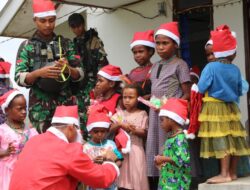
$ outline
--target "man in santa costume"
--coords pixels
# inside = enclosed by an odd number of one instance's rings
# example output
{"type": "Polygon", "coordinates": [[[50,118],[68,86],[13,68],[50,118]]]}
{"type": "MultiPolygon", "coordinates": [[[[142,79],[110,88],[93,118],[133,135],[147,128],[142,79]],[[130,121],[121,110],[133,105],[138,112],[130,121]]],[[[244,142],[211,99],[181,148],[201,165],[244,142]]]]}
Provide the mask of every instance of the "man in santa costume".
{"type": "Polygon", "coordinates": [[[106,154],[108,160],[112,160],[110,161],[106,161],[101,165],[96,164],[90,160],[89,156],[83,153],[82,143],[76,142],[79,127],[78,110],[77,106],[58,106],[52,119],[52,126],[44,133],[33,138],[27,143],[19,157],[14,169],[10,185],[10,190],[40,190],[44,189],[49,190],[75,190],[78,182],[80,181],[87,185],[97,188],[106,188],[112,184],[119,174],[119,169],[112,161],[117,160],[112,151],[106,154]]]}

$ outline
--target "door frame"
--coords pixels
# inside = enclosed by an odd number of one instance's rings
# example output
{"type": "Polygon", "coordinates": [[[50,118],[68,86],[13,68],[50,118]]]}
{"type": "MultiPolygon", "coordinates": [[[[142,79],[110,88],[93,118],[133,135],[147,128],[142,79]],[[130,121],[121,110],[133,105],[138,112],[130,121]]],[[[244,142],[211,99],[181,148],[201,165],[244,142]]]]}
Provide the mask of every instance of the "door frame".
{"type": "MultiPolygon", "coordinates": [[[[250,19],[250,0],[243,0],[243,19],[244,29],[245,53],[245,66],[246,80],[249,81],[250,81],[250,23],[249,25],[250,19]]],[[[250,136],[250,128],[249,124],[250,112],[249,114],[250,106],[250,94],[248,91],[247,96],[247,100],[248,122],[248,126],[249,138],[250,136]]],[[[250,140],[249,141],[250,143],[250,140]]]]}

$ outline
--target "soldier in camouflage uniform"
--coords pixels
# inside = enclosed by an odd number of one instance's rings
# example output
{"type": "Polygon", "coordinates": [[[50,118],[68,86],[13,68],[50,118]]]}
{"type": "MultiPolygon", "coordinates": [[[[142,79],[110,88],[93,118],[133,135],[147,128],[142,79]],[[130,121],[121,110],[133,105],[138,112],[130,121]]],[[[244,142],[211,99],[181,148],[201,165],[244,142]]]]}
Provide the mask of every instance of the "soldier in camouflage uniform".
{"type": "MultiPolygon", "coordinates": [[[[55,109],[58,105],[70,105],[74,104],[72,97],[72,91],[70,87],[70,82],[77,82],[83,79],[84,74],[80,62],[79,56],[76,56],[73,43],[69,40],[57,35],[53,32],[55,25],[56,16],[55,11],[50,11],[43,14],[36,14],[34,11],[34,21],[37,27],[37,31],[34,34],[31,39],[22,44],[17,57],[17,63],[15,73],[15,79],[18,84],[25,87],[30,88],[29,103],[29,118],[32,124],[36,128],[39,133],[45,132],[48,127],[50,127],[51,120],[55,109]],[[65,64],[68,66],[65,73],[67,80],[63,82],[58,80],[62,73],[62,69],[65,64]]],[[[38,7],[40,7],[47,3],[53,3],[50,1],[33,1],[33,10],[36,2],[38,7]]]]}
{"type": "Polygon", "coordinates": [[[68,23],[70,27],[76,36],[74,39],[74,43],[78,53],[81,57],[81,61],[83,64],[83,68],[86,73],[86,80],[78,84],[79,85],[74,87],[81,90],[77,91],[76,92],[77,99],[78,103],[81,127],[84,133],[84,139],[88,138],[87,137],[86,125],[87,119],[87,109],[90,104],[90,92],[94,87],[96,83],[97,77],[97,73],[99,69],[108,64],[107,55],[104,49],[103,41],[98,37],[98,34],[96,30],[91,28],[87,31],[85,31],[85,23],[84,19],[82,15],[77,13],[73,13],[68,19],[68,23]]]}

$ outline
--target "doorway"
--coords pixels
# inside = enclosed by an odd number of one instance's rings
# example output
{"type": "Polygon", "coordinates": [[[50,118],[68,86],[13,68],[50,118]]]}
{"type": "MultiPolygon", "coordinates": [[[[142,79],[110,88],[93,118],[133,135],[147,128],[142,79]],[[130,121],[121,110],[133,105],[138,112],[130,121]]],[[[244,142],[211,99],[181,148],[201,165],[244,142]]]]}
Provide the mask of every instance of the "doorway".
{"type": "MultiPolygon", "coordinates": [[[[245,51],[245,59],[246,79],[249,83],[250,79],[250,44],[250,9],[250,0],[243,0],[243,9],[244,27],[244,33],[245,51]]],[[[248,111],[248,124],[249,126],[249,120],[250,116],[249,112],[250,108],[250,94],[248,91],[247,95],[248,111]]],[[[248,127],[248,131],[249,135],[248,135],[250,138],[250,128],[248,127]]],[[[249,142],[250,144],[250,141],[248,138],[249,142]]]]}
{"type": "Polygon", "coordinates": [[[182,0],[173,0],[173,4],[174,12],[173,19],[179,22],[181,39],[180,54],[182,58],[187,62],[190,68],[194,66],[198,66],[202,71],[207,62],[204,49],[205,45],[209,38],[210,32],[213,28],[213,11],[212,4],[212,0],[188,0],[190,1],[182,0]]]}

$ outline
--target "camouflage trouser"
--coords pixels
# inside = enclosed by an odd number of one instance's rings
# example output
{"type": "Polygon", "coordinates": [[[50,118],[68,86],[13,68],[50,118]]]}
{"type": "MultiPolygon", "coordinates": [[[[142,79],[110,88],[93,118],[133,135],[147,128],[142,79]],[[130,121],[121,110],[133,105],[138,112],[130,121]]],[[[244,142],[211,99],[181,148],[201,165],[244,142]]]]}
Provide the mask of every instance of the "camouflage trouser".
{"type": "Polygon", "coordinates": [[[71,105],[73,104],[71,98],[67,99],[69,100],[61,101],[51,100],[47,102],[48,101],[37,101],[37,102],[30,105],[29,110],[29,117],[31,124],[35,127],[39,134],[40,133],[44,133],[51,125],[51,121],[54,114],[55,110],[58,105],[71,105]]]}
{"type": "Polygon", "coordinates": [[[41,105],[43,104],[37,103],[29,108],[29,117],[31,124],[35,127],[38,132],[39,133],[43,133],[51,126],[51,122],[56,106],[57,105],[50,105],[52,106],[48,109],[46,109],[41,105]]]}
{"type": "Polygon", "coordinates": [[[87,120],[87,113],[88,107],[90,104],[90,91],[94,88],[95,84],[95,82],[93,81],[88,81],[88,82],[84,87],[84,89],[81,89],[77,95],[77,103],[79,112],[80,122],[80,126],[83,136],[84,140],[86,140],[87,141],[89,137],[88,132],[86,128],[87,120]]]}

